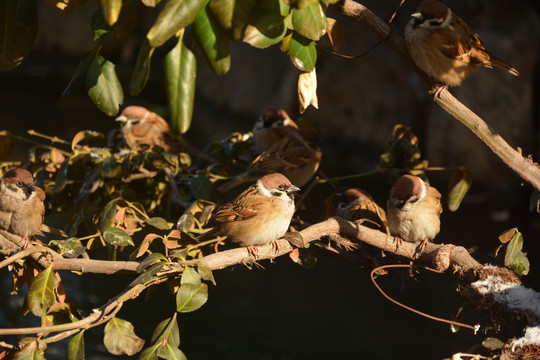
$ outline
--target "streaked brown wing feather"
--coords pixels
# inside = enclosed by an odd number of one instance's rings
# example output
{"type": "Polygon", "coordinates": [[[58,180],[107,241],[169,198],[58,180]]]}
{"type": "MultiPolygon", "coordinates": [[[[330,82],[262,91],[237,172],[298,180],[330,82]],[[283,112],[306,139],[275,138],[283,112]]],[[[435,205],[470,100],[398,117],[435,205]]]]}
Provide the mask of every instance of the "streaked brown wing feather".
{"type": "Polygon", "coordinates": [[[250,186],[234,200],[225,204],[217,210],[215,220],[218,222],[228,222],[248,219],[256,215],[265,199],[258,195],[257,190],[254,186],[250,186]]]}

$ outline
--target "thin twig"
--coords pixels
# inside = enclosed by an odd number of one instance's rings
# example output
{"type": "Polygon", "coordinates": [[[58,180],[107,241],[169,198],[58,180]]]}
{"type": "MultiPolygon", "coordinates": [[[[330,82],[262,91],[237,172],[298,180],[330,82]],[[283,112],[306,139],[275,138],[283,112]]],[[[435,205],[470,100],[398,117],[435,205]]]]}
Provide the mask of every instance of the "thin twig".
{"type": "MultiPolygon", "coordinates": [[[[540,167],[530,159],[524,157],[514,149],[499,135],[492,129],[478,116],[451,95],[448,90],[443,90],[439,97],[435,98],[436,103],[465,126],[477,137],[489,147],[491,151],[524,180],[532,185],[536,190],[540,191],[540,167]]],[[[409,53],[404,40],[394,32],[392,32],[389,26],[366,7],[351,0],[347,0],[332,5],[333,8],[365,25],[391,49],[410,65],[422,80],[428,89],[432,89],[435,85],[432,79],[420,70],[412,60],[409,53]]]]}
{"type": "MultiPolygon", "coordinates": [[[[475,332],[479,329],[479,325],[474,326],[454,321],[441,318],[422,312],[397,301],[386,294],[378,284],[375,279],[375,275],[378,271],[391,268],[411,268],[413,265],[405,264],[393,264],[391,265],[384,265],[373,269],[370,274],[371,279],[373,283],[382,295],[390,301],[403,308],[410,311],[433,320],[450,324],[467,328],[474,330],[475,332]]],[[[443,272],[426,267],[417,265],[414,267],[420,267],[426,270],[441,274],[445,274],[443,272]]]]}

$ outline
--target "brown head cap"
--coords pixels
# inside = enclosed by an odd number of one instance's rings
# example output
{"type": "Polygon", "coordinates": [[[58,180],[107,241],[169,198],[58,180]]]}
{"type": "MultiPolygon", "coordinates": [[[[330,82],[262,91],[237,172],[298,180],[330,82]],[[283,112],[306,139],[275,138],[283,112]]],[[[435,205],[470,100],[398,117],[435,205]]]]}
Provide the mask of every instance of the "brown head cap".
{"type": "Polygon", "coordinates": [[[402,176],[397,180],[392,189],[391,197],[402,200],[407,199],[413,195],[418,195],[422,193],[423,189],[423,180],[416,176],[407,174],[402,176]]]}
{"type": "Polygon", "coordinates": [[[12,169],[5,173],[3,177],[2,176],[2,181],[5,183],[16,183],[20,181],[21,182],[25,185],[32,185],[33,183],[33,178],[31,174],[28,170],[17,168],[16,169],[12,169]]]}
{"type": "Polygon", "coordinates": [[[285,176],[279,173],[273,173],[264,176],[259,179],[259,180],[263,186],[267,189],[277,188],[280,185],[284,185],[288,187],[292,185],[288,178],[285,176]]]}

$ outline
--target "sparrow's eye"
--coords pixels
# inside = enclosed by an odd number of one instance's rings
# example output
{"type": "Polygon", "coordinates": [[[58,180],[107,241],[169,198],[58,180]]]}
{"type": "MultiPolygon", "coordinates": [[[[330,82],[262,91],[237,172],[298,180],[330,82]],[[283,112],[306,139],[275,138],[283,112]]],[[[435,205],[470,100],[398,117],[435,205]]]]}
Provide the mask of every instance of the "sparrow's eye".
{"type": "Polygon", "coordinates": [[[434,27],[436,27],[441,26],[442,22],[442,20],[438,19],[432,19],[428,21],[429,26],[434,27]]]}
{"type": "Polygon", "coordinates": [[[278,188],[279,190],[284,191],[286,190],[286,186],[284,185],[279,185],[278,188]]]}
{"type": "Polygon", "coordinates": [[[21,187],[23,186],[23,183],[20,181],[18,181],[17,184],[20,188],[21,187]]]}

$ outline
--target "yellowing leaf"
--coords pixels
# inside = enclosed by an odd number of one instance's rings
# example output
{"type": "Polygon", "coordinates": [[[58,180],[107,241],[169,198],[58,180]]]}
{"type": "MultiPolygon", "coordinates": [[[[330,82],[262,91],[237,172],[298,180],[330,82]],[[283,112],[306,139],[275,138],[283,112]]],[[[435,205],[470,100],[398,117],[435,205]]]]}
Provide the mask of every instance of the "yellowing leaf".
{"type": "Polygon", "coordinates": [[[450,211],[456,211],[459,207],[466,194],[470,188],[472,183],[472,179],[467,171],[463,169],[454,172],[451,177],[449,183],[448,207],[450,211]]]}
{"type": "Polygon", "coordinates": [[[122,6],[122,0],[97,0],[100,6],[105,20],[108,26],[112,26],[117,22],[122,6]]]}
{"type": "Polygon", "coordinates": [[[115,317],[108,321],[104,331],[104,345],[111,354],[118,355],[123,355],[125,354],[130,356],[135,354],[141,350],[145,342],[144,340],[140,338],[135,334],[133,325],[129,322],[115,317]]]}
{"type": "Polygon", "coordinates": [[[55,290],[58,285],[58,281],[52,268],[50,265],[49,267],[40,272],[34,279],[31,284],[28,293],[27,300],[30,311],[36,316],[41,317],[45,312],[49,308],[56,302],[55,290]]]}
{"type": "Polygon", "coordinates": [[[298,92],[300,109],[300,113],[302,113],[311,105],[317,109],[318,109],[317,86],[316,70],[314,69],[309,72],[304,72],[299,75],[298,86],[298,92]]]}

